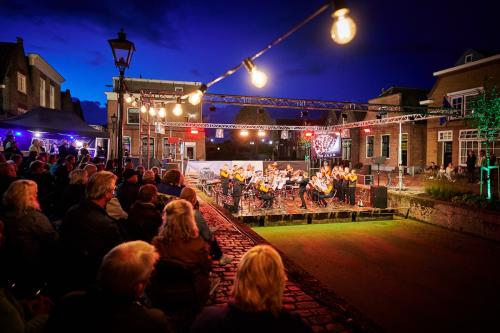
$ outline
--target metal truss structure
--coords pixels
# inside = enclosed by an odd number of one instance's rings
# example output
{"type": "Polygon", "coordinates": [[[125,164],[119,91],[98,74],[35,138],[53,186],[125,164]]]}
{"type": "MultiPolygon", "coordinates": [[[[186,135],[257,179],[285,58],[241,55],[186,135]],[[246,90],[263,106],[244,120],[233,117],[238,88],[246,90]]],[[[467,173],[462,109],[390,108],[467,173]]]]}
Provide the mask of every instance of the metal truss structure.
{"type": "Polygon", "coordinates": [[[371,126],[375,126],[392,124],[396,124],[415,121],[419,121],[443,117],[440,115],[433,115],[411,114],[409,115],[399,116],[373,120],[361,121],[329,126],[301,126],[279,125],[238,124],[206,123],[180,122],[168,122],[163,125],[170,127],[178,127],[204,129],[230,129],[234,130],[243,129],[265,130],[269,131],[276,130],[299,131],[304,131],[308,130],[318,132],[337,132],[343,129],[347,129],[371,126]]]}

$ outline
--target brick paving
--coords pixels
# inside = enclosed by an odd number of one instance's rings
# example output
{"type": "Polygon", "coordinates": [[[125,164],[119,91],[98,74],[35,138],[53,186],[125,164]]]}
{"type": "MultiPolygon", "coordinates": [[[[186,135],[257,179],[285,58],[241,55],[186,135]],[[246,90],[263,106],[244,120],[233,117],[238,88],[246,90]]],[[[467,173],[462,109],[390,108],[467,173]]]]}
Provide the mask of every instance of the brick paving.
{"type": "MultiPolygon", "coordinates": [[[[233,261],[229,264],[222,266],[215,261],[213,267],[213,273],[217,275],[221,280],[221,284],[216,291],[211,304],[226,304],[228,299],[238,263],[243,254],[254,246],[260,243],[266,243],[263,239],[250,236],[239,226],[229,219],[220,211],[202,200],[200,200],[200,210],[211,228],[218,228],[215,234],[224,253],[234,257],[233,261]]],[[[345,314],[343,310],[336,311],[330,306],[323,305],[317,301],[313,294],[308,294],[302,289],[300,284],[295,281],[291,275],[289,261],[284,258],[289,280],[287,281],[283,299],[284,308],[292,312],[296,312],[311,326],[314,332],[337,332],[372,331],[378,331],[371,329],[359,329],[365,325],[358,325],[357,328],[350,325],[351,318],[345,314]]]]}

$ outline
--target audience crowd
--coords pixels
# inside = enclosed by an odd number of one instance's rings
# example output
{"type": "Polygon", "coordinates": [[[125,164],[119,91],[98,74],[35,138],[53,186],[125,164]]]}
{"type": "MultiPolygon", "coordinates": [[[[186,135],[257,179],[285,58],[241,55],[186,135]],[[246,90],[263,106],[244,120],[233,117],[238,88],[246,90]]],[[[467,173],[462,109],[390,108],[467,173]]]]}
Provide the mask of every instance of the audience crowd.
{"type": "Polygon", "coordinates": [[[200,211],[195,190],[185,186],[182,174],[177,170],[169,170],[162,175],[158,167],[147,170],[139,164],[136,168],[128,158],[122,171],[117,170],[117,161],[106,161],[101,157],[91,158],[86,145],[79,151],[72,145],[63,144],[57,150],[59,155],[46,153],[35,139],[27,157],[21,155],[14,140],[3,144],[5,155],[0,153],[0,193],[2,197],[0,210],[0,332],[249,332],[264,331],[311,332],[310,328],[296,315],[283,311],[281,302],[286,278],[280,255],[269,246],[257,246],[245,254],[239,263],[229,304],[223,307],[205,307],[221,281],[212,274],[213,265],[225,265],[233,259],[223,254],[218,242],[216,230],[211,230],[200,211]]]}

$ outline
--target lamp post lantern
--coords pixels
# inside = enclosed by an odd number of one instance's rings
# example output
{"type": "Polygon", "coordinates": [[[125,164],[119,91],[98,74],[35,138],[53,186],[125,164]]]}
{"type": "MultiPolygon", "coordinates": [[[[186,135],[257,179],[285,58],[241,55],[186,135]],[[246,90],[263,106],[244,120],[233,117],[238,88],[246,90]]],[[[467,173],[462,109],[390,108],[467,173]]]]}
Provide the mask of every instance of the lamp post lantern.
{"type": "Polygon", "coordinates": [[[123,160],[123,128],[124,100],[123,95],[124,91],[124,87],[123,83],[124,79],[125,71],[129,67],[135,48],[135,44],[128,40],[127,41],[125,32],[121,29],[118,33],[118,38],[107,40],[112,50],[115,65],[119,70],[119,81],[117,89],[118,91],[118,106],[116,136],[115,142],[117,143],[117,155],[118,163],[117,167],[119,172],[122,172],[123,160]]]}

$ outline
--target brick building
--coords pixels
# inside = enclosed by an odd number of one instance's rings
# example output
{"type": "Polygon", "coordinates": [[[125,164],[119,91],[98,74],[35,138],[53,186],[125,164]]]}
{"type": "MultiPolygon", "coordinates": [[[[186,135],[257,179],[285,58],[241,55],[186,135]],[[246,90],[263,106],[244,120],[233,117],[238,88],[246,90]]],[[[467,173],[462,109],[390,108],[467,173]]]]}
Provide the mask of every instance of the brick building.
{"type": "MultiPolygon", "coordinates": [[[[467,50],[452,67],[435,72],[436,81],[426,100],[421,101],[421,105],[426,105],[440,107],[447,104],[460,111],[466,118],[472,111],[470,101],[481,91],[486,87],[500,87],[500,54],[488,55],[472,50],[467,50]]],[[[465,166],[467,151],[472,148],[477,155],[481,147],[478,137],[477,129],[471,127],[464,117],[458,117],[454,119],[433,119],[427,121],[427,152],[426,159],[427,163],[434,162],[447,165],[450,161],[455,166],[465,166]]],[[[500,156],[500,138],[489,147],[496,156],[500,156]]]]}
{"type": "Polygon", "coordinates": [[[0,117],[7,118],[24,113],[31,109],[38,107],[43,107],[57,110],[61,109],[61,85],[65,80],[56,70],[39,55],[31,53],[26,56],[22,39],[18,37],[16,43],[0,42],[0,117]]]}
{"type": "MultiPolygon", "coordinates": [[[[372,164],[375,157],[383,156],[386,157],[386,162],[380,166],[382,170],[392,170],[398,166],[399,142],[399,124],[391,124],[382,126],[373,126],[368,128],[364,128],[358,131],[359,162],[365,164],[372,164]]],[[[401,149],[402,165],[408,167],[414,167],[418,169],[425,167],[426,127],[425,122],[410,122],[402,124],[402,140],[401,149]]],[[[384,91],[377,97],[369,100],[369,104],[400,105],[398,106],[419,107],[419,101],[426,97],[428,90],[400,87],[392,87],[384,91]]],[[[380,108],[375,106],[372,108],[380,112],[366,112],[363,120],[373,120],[377,118],[394,117],[402,114],[398,113],[385,112],[383,107],[380,108]]],[[[413,111],[409,108],[408,113],[413,111]]]]}
{"type": "MultiPolygon", "coordinates": [[[[178,161],[182,154],[185,159],[205,160],[205,134],[203,129],[197,129],[199,133],[192,133],[191,129],[187,128],[168,127],[168,121],[181,122],[189,121],[196,122],[202,122],[201,104],[194,106],[187,102],[182,104],[183,113],[179,116],[175,116],[172,111],[175,103],[165,103],[164,99],[157,98],[151,102],[157,110],[163,105],[167,111],[164,119],[149,116],[147,112],[142,114],[139,105],[132,102],[128,104],[125,98],[124,107],[123,152],[134,158],[143,158],[143,162],[147,161],[148,148],[148,131],[149,133],[149,155],[151,159],[162,161],[170,157],[178,161]],[[166,126],[158,125],[158,123],[166,126]]],[[[198,89],[201,83],[195,82],[156,80],[137,78],[125,78],[125,84],[127,91],[125,96],[131,96],[133,100],[138,99],[141,91],[154,92],[170,95],[174,101],[176,96],[180,96],[198,89]]],[[[107,100],[107,112],[108,128],[110,135],[110,145],[109,156],[116,156],[116,134],[116,125],[113,125],[113,120],[116,115],[118,108],[117,102],[118,94],[114,92],[106,92],[107,100]]],[[[118,85],[118,78],[114,77],[113,82],[114,91],[118,85]]]]}

